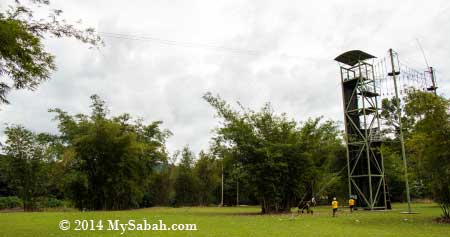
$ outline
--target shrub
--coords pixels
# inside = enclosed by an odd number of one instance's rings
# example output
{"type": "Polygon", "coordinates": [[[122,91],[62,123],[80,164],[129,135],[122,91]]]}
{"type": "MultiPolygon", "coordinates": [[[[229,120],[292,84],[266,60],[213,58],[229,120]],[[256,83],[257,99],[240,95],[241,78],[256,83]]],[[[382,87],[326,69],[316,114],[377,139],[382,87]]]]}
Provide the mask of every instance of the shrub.
{"type": "Polygon", "coordinates": [[[47,199],[46,207],[50,208],[59,207],[63,206],[63,201],[60,200],[52,197],[51,197],[47,199]]]}
{"type": "Polygon", "coordinates": [[[10,196],[6,197],[0,197],[0,209],[12,208],[23,207],[23,203],[21,199],[16,196],[10,196]]]}

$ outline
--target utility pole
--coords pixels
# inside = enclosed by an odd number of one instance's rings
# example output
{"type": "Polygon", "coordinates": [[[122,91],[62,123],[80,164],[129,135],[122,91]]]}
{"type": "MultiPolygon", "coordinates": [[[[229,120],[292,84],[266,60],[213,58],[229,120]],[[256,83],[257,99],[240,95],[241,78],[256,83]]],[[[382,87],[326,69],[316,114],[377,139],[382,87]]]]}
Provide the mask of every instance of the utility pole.
{"type": "Polygon", "coordinates": [[[404,141],[403,130],[401,113],[401,109],[400,100],[398,94],[397,84],[396,79],[396,74],[395,70],[394,61],[393,50],[389,48],[390,60],[391,58],[392,75],[394,83],[395,96],[399,107],[397,110],[397,114],[399,121],[399,127],[400,131],[399,131],[402,155],[402,157],[404,165],[404,172],[406,189],[408,208],[408,213],[411,213],[411,203],[409,186],[408,177],[408,172],[405,148],[404,141]]]}
{"type": "Polygon", "coordinates": [[[431,77],[432,83],[432,90],[433,90],[435,95],[437,95],[437,88],[435,82],[435,78],[434,71],[433,67],[429,67],[431,77]]]}
{"type": "Polygon", "coordinates": [[[239,206],[239,177],[237,177],[236,186],[237,191],[236,192],[236,206],[239,206]]]}
{"type": "Polygon", "coordinates": [[[223,158],[222,161],[221,176],[221,202],[220,206],[223,207],[224,205],[224,174],[223,170],[224,172],[223,165],[223,158]]]}

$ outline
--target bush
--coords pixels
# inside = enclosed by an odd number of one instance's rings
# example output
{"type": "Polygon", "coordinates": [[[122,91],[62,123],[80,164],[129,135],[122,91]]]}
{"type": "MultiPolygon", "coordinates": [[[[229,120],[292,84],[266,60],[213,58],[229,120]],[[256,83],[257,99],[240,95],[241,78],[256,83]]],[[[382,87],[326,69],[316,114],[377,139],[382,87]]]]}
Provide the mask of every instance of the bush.
{"type": "Polygon", "coordinates": [[[144,193],[143,198],[140,204],[140,207],[147,208],[145,207],[150,207],[154,206],[155,196],[155,194],[147,191],[147,192],[144,193]]]}
{"type": "Polygon", "coordinates": [[[0,209],[12,208],[23,207],[23,203],[21,199],[16,196],[10,196],[6,197],[0,197],[0,209]]]}
{"type": "Polygon", "coordinates": [[[63,206],[63,201],[57,199],[52,197],[51,197],[47,199],[46,207],[50,208],[59,207],[63,206]]]}

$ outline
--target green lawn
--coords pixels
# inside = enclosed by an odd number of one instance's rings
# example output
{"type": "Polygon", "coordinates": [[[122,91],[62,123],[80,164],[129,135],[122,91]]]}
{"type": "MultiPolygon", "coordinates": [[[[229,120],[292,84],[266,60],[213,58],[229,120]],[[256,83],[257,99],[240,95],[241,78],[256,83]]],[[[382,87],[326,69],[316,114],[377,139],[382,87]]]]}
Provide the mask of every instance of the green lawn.
{"type": "Polygon", "coordinates": [[[332,218],[330,209],[326,207],[315,208],[314,216],[304,214],[300,216],[290,214],[284,215],[259,215],[259,207],[228,207],[222,208],[214,207],[170,208],[151,208],[131,211],[95,212],[83,212],[72,211],[68,212],[10,213],[0,213],[0,236],[150,236],[283,236],[343,236],[347,237],[356,236],[360,237],[369,236],[393,236],[409,237],[418,236],[422,237],[443,236],[450,237],[450,225],[434,223],[434,219],[441,214],[438,206],[430,204],[414,204],[413,209],[419,214],[400,214],[406,207],[397,203],[392,211],[357,211],[351,214],[345,209],[340,212],[338,218],[332,218]],[[161,219],[168,226],[174,223],[196,223],[198,231],[129,231],[122,235],[117,231],[65,231],[59,230],[58,224],[61,220],[66,219],[72,222],[77,219],[84,219],[103,220],[104,228],[108,227],[104,221],[111,219],[119,219],[124,223],[131,219],[135,219],[137,223],[142,222],[145,217],[149,223],[154,223],[161,219]]]}

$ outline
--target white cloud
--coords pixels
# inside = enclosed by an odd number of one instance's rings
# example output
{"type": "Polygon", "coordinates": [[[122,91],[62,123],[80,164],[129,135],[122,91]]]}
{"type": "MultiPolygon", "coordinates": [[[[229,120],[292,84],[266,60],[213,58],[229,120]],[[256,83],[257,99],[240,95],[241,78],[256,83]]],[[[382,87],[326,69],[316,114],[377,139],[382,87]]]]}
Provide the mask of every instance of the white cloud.
{"type": "Polygon", "coordinates": [[[189,143],[196,152],[207,148],[211,130],[217,125],[214,112],[200,97],[207,91],[220,95],[230,102],[240,101],[245,105],[256,109],[269,100],[277,112],[284,112],[298,120],[304,120],[309,117],[323,115],[327,118],[342,119],[338,68],[333,58],[346,50],[360,49],[381,57],[392,47],[399,52],[401,59],[423,67],[423,58],[416,42],[417,37],[425,49],[430,63],[436,68],[440,91],[448,97],[450,68],[447,62],[450,57],[449,39],[450,25],[450,10],[448,1],[436,1],[432,4],[422,1],[411,1],[399,3],[390,1],[161,1],[54,1],[54,7],[65,10],[65,15],[69,20],[83,19],[84,24],[93,26],[103,32],[134,34],[175,41],[172,45],[157,40],[145,41],[105,38],[106,46],[100,50],[93,50],[73,40],[47,40],[48,49],[56,55],[58,71],[35,92],[17,91],[10,94],[11,105],[2,105],[0,121],[22,124],[37,131],[56,131],[55,123],[51,121],[52,115],[47,113],[47,108],[58,107],[72,113],[88,113],[89,95],[97,93],[107,101],[113,114],[128,112],[134,116],[143,117],[146,121],[163,120],[164,126],[174,133],[167,143],[171,152],[189,143]],[[256,55],[209,48],[203,45],[212,45],[238,49],[259,51],[256,55]],[[196,43],[186,48],[185,42],[196,43]]]}

